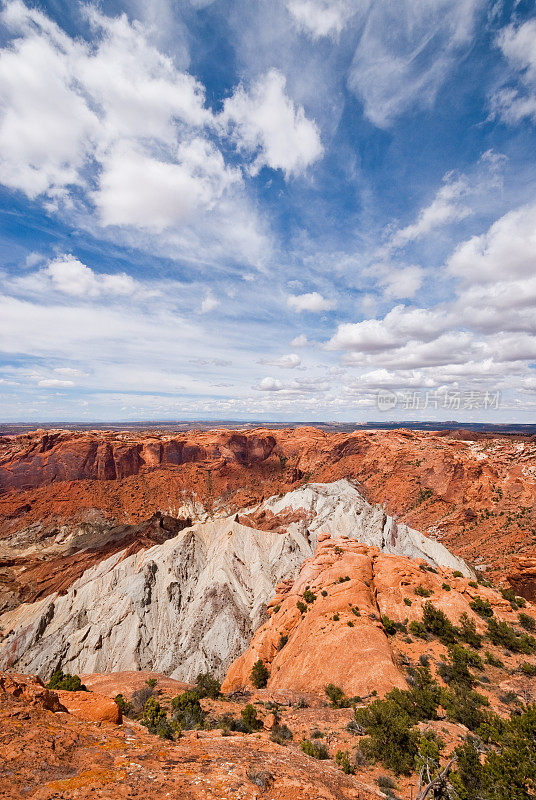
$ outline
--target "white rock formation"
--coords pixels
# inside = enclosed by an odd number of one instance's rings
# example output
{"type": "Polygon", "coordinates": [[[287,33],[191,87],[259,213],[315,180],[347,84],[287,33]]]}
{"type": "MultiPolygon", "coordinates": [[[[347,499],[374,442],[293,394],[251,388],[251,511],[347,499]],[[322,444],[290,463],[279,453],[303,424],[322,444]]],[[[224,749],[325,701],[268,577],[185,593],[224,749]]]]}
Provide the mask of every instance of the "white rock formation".
{"type": "Polygon", "coordinates": [[[193,525],[165,542],[127,557],[123,550],[86,571],[63,596],[53,595],[32,604],[24,604],[0,617],[0,629],[6,634],[0,645],[0,667],[47,677],[58,667],[73,674],[145,669],[161,672],[181,680],[193,680],[199,672],[209,670],[222,677],[234,659],[246,649],[256,629],[263,621],[265,606],[279,582],[296,577],[304,560],[313,554],[320,531],[350,537],[397,555],[423,558],[434,566],[446,566],[471,576],[469,568],[443,546],[387,516],[381,507],[369,505],[349,481],[342,480],[329,484],[308,484],[282,497],[273,497],[246,513],[270,512],[281,517],[281,532],[261,531],[241,525],[231,517],[193,525]],[[302,511],[300,521],[285,522],[285,516],[302,511]]]}
{"type": "Polygon", "coordinates": [[[122,553],[115,554],[84,573],[63,596],[54,595],[32,604],[24,604],[0,617],[0,628],[8,634],[0,646],[0,667],[47,677],[60,665],[68,673],[86,673],[146,669],[162,672],[179,679],[193,680],[199,672],[209,670],[222,676],[230,664],[248,645],[253,633],[262,622],[266,604],[280,580],[296,577],[303,560],[311,555],[313,549],[302,531],[285,534],[259,532],[228,519],[208,523],[199,523],[164,543],[125,558],[122,553]]]}
{"type": "Polygon", "coordinates": [[[334,536],[348,536],[365,544],[379,547],[382,551],[412,558],[422,558],[434,567],[442,566],[461,571],[466,577],[474,577],[473,573],[462,559],[457,557],[441,544],[387,515],[381,506],[368,503],[353,484],[347,478],[330,483],[307,484],[282,496],[276,496],[269,498],[248,513],[268,511],[283,519],[293,512],[303,511],[303,520],[285,525],[286,530],[296,532],[309,530],[315,548],[318,533],[327,532],[334,536]]]}

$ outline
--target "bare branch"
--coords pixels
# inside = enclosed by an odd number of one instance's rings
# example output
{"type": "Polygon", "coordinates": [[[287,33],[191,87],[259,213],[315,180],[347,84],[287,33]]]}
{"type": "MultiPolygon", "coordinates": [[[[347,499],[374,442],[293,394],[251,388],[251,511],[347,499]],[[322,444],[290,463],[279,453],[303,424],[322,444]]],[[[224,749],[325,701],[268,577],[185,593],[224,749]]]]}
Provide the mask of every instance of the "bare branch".
{"type": "Polygon", "coordinates": [[[422,770],[420,775],[418,793],[415,800],[426,800],[426,798],[432,789],[439,784],[448,774],[453,764],[457,760],[457,756],[454,756],[437,776],[432,780],[421,790],[422,778],[422,770]]]}

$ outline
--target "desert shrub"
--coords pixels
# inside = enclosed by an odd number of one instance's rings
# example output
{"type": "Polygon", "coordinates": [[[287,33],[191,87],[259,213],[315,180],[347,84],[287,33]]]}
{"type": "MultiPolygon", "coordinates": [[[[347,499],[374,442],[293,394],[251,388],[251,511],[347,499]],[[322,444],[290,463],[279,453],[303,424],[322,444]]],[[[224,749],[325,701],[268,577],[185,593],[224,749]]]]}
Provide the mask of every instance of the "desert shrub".
{"type": "Polygon", "coordinates": [[[384,775],[380,775],[377,779],[377,784],[381,789],[388,790],[392,790],[396,789],[396,783],[390,776],[384,775]]]}
{"type": "Polygon", "coordinates": [[[404,604],[408,606],[410,606],[412,605],[412,601],[408,598],[404,598],[404,604]]]}
{"type": "Polygon", "coordinates": [[[281,634],[280,637],[278,645],[278,650],[280,650],[287,644],[288,640],[288,636],[286,635],[281,634]]]}
{"type": "Polygon", "coordinates": [[[349,753],[346,749],[346,751],[338,750],[335,755],[335,761],[337,764],[345,774],[355,774],[355,768],[352,764],[350,760],[349,753]]]}
{"type": "Polygon", "coordinates": [[[478,596],[473,599],[475,600],[470,601],[469,605],[472,610],[480,616],[484,618],[491,618],[494,614],[493,609],[489,601],[478,596]]]}
{"type": "Polygon", "coordinates": [[[250,676],[251,682],[255,688],[263,688],[267,685],[268,679],[270,674],[266,666],[263,661],[259,659],[253,666],[251,672],[250,676]]]}
{"type": "Polygon", "coordinates": [[[325,687],[325,692],[327,696],[330,701],[331,706],[335,708],[346,708],[350,706],[350,701],[344,693],[341,688],[331,683],[325,687]]]}
{"type": "Polygon", "coordinates": [[[148,687],[152,689],[153,689],[156,687],[157,683],[157,679],[155,678],[150,678],[145,681],[145,682],[148,687]]]}
{"type": "Polygon", "coordinates": [[[355,715],[357,722],[369,736],[361,742],[361,747],[367,757],[380,762],[387,768],[398,774],[407,774],[411,772],[417,750],[418,734],[412,729],[413,721],[409,715],[396,700],[389,696],[381,700],[375,700],[368,708],[356,709],[355,715]]]}
{"type": "Polygon", "coordinates": [[[114,697],[114,700],[118,706],[120,710],[122,715],[126,717],[131,716],[133,712],[133,708],[131,703],[125,700],[124,696],[120,693],[114,697]]]}
{"type": "Polygon", "coordinates": [[[430,657],[428,654],[424,653],[419,656],[419,661],[420,665],[425,667],[429,667],[430,661],[430,657]]]}
{"type": "Polygon", "coordinates": [[[456,642],[456,630],[446,615],[440,610],[435,608],[431,602],[427,601],[423,607],[423,624],[427,632],[437,637],[444,644],[450,644],[456,642]]]}
{"type": "Polygon", "coordinates": [[[279,744],[286,744],[286,742],[292,740],[293,736],[291,731],[289,727],[285,724],[280,725],[278,724],[272,729],[270,733],[270,740],[279,744]]]}
{"type": "Polygon", "coordinates": [[[421,638],[426,639],[427,635],[426,629],[422,622],[415,621],[411,621],[408,626],[410,633],[421,638]]]}
{"type": "Polygon", "coordinates": [[[460,618],[459,637],[473,648],[478,649],[482,646],[482,637],[477,633],[476,624],[473,618],[469,617],[466,613],[463,613],[460,618]]]}
{"type": "Polygon", "coordinates": [[[480,658],[477,654],[465,649],[461,645],[455,644],[449,650],[449,658],[448,662],[441,662],[438,666],[438,673],[447,684],[455,684],[470,687],[474,684],[474,677],[468,669],[469,664],[482,670],[482,662],[480,658]]]}
{"type": "Polygon", "coordinates": [[[504,668],[504,663],[502,660],[495,656],[490,652],[486,651],[485,655],[485,659],[486,663],[492,666],[500,668],[504,668]]]}
{"type": "Polygon", "coordinates": [[[536,675],[536,665],[532,664],[528,662],[525,662],[520,665],[520,669],[523,674],[528,676],[532,676],[536,675]]]}
{"type": "Polygon", "coordinates": [[[180,725],[182,729],[191,729],[203,727],[205,717],[205,713],[200,705],[198,693],[194,690],[188,690],[172,699],[171,704],[174,720],[180,725]]]}
{"type": "Polygon", "coordinates": [[[322,590],[321,593],[322,597],[326,597],[328,594],[329,593],[325,590],[322,590]]]}
{"type": "Polygon", "coordinates": [[[524,597],[516,596],[515,599],[517,605],[522,608],[526,606],[526,600],[524,597]]]}
{"type": "Polygon", "coordinates": [[[296,604],[297,607],[300,612],[301,613],[305,613],[307,610],[307,604],[299,599],[296,604]]]}
{"type": "Polygon", "coordinates": [[[445,691],[442,696],[441,704],[445,709],[447,713],[447,718],[451,721],[460,723],[472,731],[476,731],[486,719],[486,715],[483,709],[489,705],[489,701],[482,695],[472,689],[462,685],[456,684],[452,691],[445,691]]]}
{"type": "Polygon", "coordinates": [[[333,615],[333,621],[339,621],[340,619],[340,615],[337,613],[333,615]]]}
{"type": "Polygon", "coordinates": [[[54,690],[75,691],[87,691],[87,687],[83,685],[79,676],[65,673],[60,669],[57,669],[52,675],[49,681],[46,685],[46,688],[54,690]]]}
{"type": "Polygon", "coordinates": [[[154,697],[150,697],[147,701],[145,707],[142,717],[140,719],[140,723],[146,727],[149,732],[157,735],[165,739],[173,739],[175,733],[178,728],[168,720],[166,711],[162,708],[160,704],[154,697]]]}
{"type": "Polygon", "coordinates": [[[329,758],[329,754],[326,746],[322,743],[317,741],[311,742],[310,740],[304,739],[300,744],[301,749],[305,754],[309,756],[320,760],[324,760],[329,758]]]}
{"type": "Polygon", "coordinates": [[[468,582],[468,585],[473,588],[478,588],[478,584],[477,581],[472,580],[468,582]]]}
{"type": "Polygon", "coordinates": [[[304,599],[306,603],[311,604],[316,600],[316,596],[310,589],[306,589],[303,593],[303,599],[304,599]]]}
{"type": "Polygon", "coordinates": [[[457,570],[456,570],[454,571],[453,572],[453,577],[455,578],[459,578],[463,577],[463,573],[461,571],[457,570]]]}
{"type": "Polygon", "coordinates": [[[417,596],[424,597],[429,597],[432,595],[432,591],[427,589],[421,585],[419,585],[415,587],[414,591],[417,596]]]}
{"type": "Polygon", "coordinates": [[[389,637],[399,632],[407,633],[407,628],[405,624],[399,622],[395,622],[386,615],[382,615],[381,619],[383,627],[385,632],[389,637]]]}
{"type": "Polygon", "coordinates": [[[448,583],[444,582],[443,581],[442,588],[445,591],[451,591],[451,587],[448,583]]]}
{"type": "Polygon", "coordinates": [[[310,738],[312,739],[316,739],[323,738],[324,734],[317,728],[316,728],[311,731],[310,738]]]}
{"type": "Polygon", "coordinates": [[[489,638],[494,644],[502,646],[511,651],[526,654],[530,654],[536,651],[536,639],[526,633],[519,633],[506,622],[502,621],[498,622],[494,619],[488,620],[488,634],[489,638]]]}
{"type": "Polygon", "coordinates": [[[195,689],[200,699],[204,698],[217,699],[221,693],[221,683],[209,672],[198,674],[195,683],[196,689],[195,689]]]}
{"type": "Polygon", "coordinates": [[[519,622],[522,627],[526,630],[532,632],[536,630],[536,622],[533,617],[530,616],[525,613],[521,612],[518,616],[519,622]]]}
{"type": "Polygon", "coordinates": [[[241,717],[244,724],[249,730],[249,732],[259,729],[262,725],[262,721],[259,720],[257,716],[257,712],[254,706],[248,703],[241,711],[241,717]]]}

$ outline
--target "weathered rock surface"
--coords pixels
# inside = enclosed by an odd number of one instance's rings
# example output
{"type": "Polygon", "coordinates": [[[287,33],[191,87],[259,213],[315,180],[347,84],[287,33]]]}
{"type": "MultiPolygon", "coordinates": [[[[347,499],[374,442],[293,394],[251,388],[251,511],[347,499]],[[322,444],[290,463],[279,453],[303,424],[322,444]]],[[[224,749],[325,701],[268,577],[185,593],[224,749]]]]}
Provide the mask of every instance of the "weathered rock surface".
{"type": "Polygon", "coordinates": [[[367,544],[375,544],[389,552],[426,558],[430,564],[449,566],[470,575],[470,570],[441,545],[396,522],[377,507],[370,506],[350,482],[343,480],[330,484],[310,484],[282,498],[272,498],[254,509],[251,517],[268,518],[274,530],[258,530],[227,518],[209,523],[199,523],[162,544],[131,555],[128,550],[113,555],[86,571],[63,595],[51,595],[33,604],[25,604],[0,616],[0,626],[6,636],[0,647],[0,667],[34,672],[45,677],[60,665],[66,671],[80,673],[151,669],[188,682],[207,669],[222,677],[234,659],[246,649],[254,632],[264,620],[265,608],[280,580],[294,580],[304,561],[313,554],[320,530],[348,535],[367,544]]]}
{"type": "Polygon", "coordinates": [[[512,566],[507,576],[508,583],[510,584],[517,594],[529,600],[536,601],[536,557],[516,557],[512,559],[512,566]]]}
{"type": "Polygon", "coordinates": [[[72,716],[87,722],[104,722],[114,724],[120,724],[122,721],[122,714],[116,702],[110,698],[92,691],[66,691],[58,690],[57,693],[61,703],[72,716]]]}
{"type": "Polygon", "coordinates": [[[61,703],[57,692],[45,688],[42,681],[36,676],[16,674],[2,674],[0,677],[0,699],[5,698],[9,696],[21,701],[27,706],[39,708],[54,712],[67,710],[61,703]]]}
{"type": "Polygon", "coordinates": [[[257,532],[230,519],[195,525],[165,543],[133,555],[119,552],[85,572],[63,596],[53,595],[33,604],[24,604],[0,617],[0,625],[7,634],[0,648],[0,662],[3,668],[20,669],[46,677],[61,663],[63,671],[79,673],[150,669],[184,680],[193,680],[199,672],[209,670],[222,675],[235,657],[247,647],[253,633],[264,619],[265,608],[278,582],[296,575],[303,561],[312,551],[306,536],[300,533],[284,534],[257,532]]]}
{"type": "Polygon", "coordinates": [[[359,481],[369,502],[386,504],[386,512],[414,528],[441,540],[452,552],[490,570],[494,578],[504,579],[515,554],[536,557],[536,546],[531,533],[536,523],[536,444],[533,437],[476,434],[462,431],[436,433],[401,430],[357,430],[352,433],[333,433],[306,427],[293,429],[276,429],[191,431],[179,434],[157,433],[38,431],[27,434],[0,438],[0,537],[7,538],[32,526],[80,524],[97,511],[115,525],[139,523],[157,511],[174,516],[187,516],[194,510],[194,520],[218,510],[229,514],[277,493],[288,492],[305,479],[327,483],[347,477],[359,481]]]}

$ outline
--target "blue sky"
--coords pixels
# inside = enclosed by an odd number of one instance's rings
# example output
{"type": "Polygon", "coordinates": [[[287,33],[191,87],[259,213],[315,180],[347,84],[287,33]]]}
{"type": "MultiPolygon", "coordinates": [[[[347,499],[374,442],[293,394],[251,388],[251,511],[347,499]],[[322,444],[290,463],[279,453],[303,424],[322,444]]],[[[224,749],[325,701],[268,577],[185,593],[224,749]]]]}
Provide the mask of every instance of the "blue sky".
{"type": "Polygon", "coordinates": [[[466,0],[129,0],[94,3],[6,1],[2,5],[0,28],[0,420],[13,421],[168,419],[364,420],[393,418],[533,421],[536,404],[536,17],[532,2],[466,0]],[[389,393],[397,404],[388,411],[378,409],[378,392],[389,393]]]}

